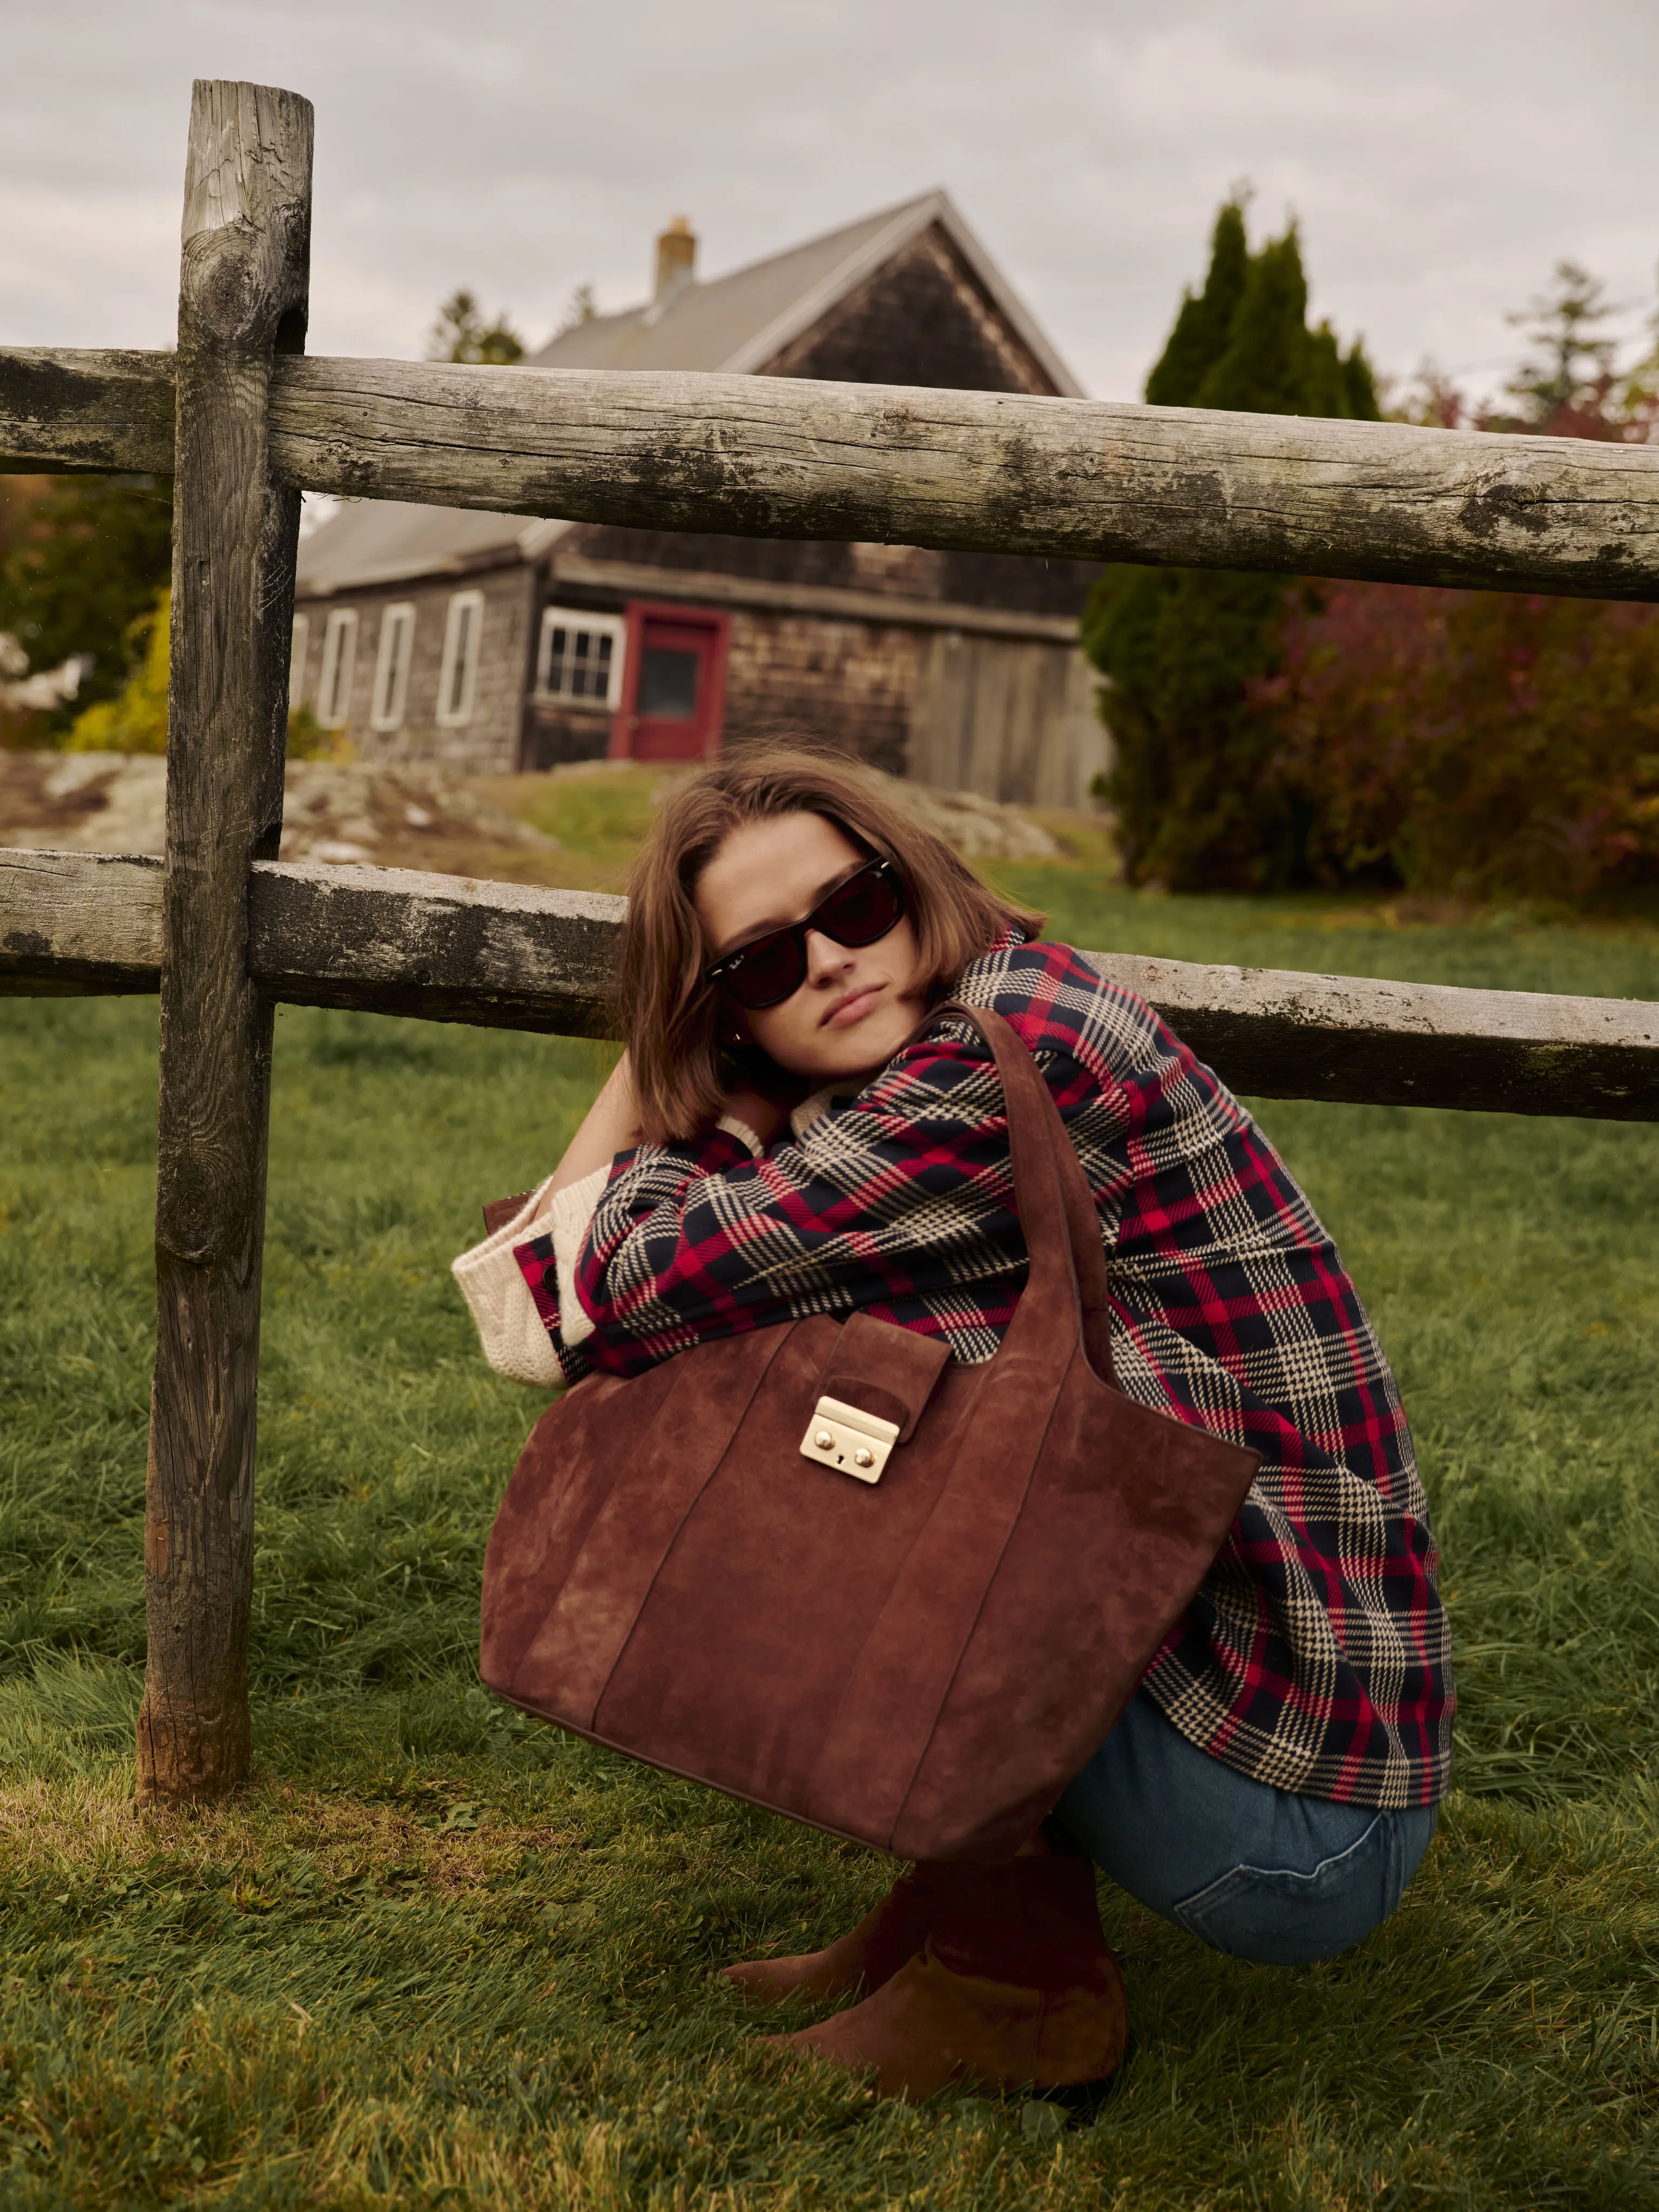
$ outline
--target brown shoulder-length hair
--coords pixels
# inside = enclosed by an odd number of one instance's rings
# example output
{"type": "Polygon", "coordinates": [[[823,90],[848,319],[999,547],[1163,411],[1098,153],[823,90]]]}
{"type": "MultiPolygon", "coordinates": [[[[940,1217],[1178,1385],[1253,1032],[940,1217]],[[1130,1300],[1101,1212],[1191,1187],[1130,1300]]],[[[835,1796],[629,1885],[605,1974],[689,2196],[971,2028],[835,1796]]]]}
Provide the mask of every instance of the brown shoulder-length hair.
{"type": "Polygon", "coordinates": [[[645,1139],[657,1143],[690,1138],[719,1116],[725,1088],[716,1030],[719,994],[702,979],[711,951],[704,944],[694,902],[698,879],[730,832],[744,824],[797,811],[821,814],[857,845],[894,861],[902,876],[932,1000],[946,995],[963,968],[1012,927],[1034,937],[1047,920],[988,888],[904,799],[893,780],[838,753],[777,744],[748,747],[695,775],[665,799],[631,872],[618,971],[620,1009],[645,1139]]]}

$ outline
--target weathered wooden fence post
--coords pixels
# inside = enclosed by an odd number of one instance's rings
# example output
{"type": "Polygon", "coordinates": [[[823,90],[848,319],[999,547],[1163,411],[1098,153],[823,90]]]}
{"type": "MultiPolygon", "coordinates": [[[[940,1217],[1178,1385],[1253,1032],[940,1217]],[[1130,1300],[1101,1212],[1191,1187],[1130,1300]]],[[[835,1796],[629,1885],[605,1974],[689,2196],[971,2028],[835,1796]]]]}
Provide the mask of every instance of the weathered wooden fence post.
{"type": "Polygon", "coordinates": [[[299,495],[271,481],[267,410],[274,355],[303,350],[308,282],[313,113],[309,102],[283,90],[204,80],[195,84],[186,170],[179,307],[156,1243],[158,1318],[147,1502],[148,1663],[137,1736],[139,1802],[213,1797],[246,1778],[249,1753],[246,1645],[252,1590],[255,1418],[272,1018],[271,1002],[249,980],[246,954],[249,865],[278,851],[299,495]]]}

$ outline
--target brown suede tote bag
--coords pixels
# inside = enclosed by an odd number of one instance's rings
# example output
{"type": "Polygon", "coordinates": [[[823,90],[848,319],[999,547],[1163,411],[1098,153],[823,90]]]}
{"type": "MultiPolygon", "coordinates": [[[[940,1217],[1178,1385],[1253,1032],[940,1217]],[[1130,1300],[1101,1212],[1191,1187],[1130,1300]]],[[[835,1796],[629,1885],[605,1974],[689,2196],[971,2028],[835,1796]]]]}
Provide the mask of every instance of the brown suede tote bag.
{"type": "Polygon", "coordinates": [[[489,1540],[483,1580],[481,1676],[505,1698],[581,1736],[767,1808],[908,1859],[1011,1856],[1104,1738],[1212,1562],[1254,1477],[1255,1455],[1126,1398],[1112,1382],[1104,1265],[1097,1209],[1047,1084],[1013,1030],[997,1014],[953,1004],[939,1010],[973,1024],[994,1053],[1006,1094],[1016,1202],[1030,1259],[1028,1283],[996,1357],[980,1365],[953,1364],[945,1345],[862,1314],[791,1322],[696,1346],[633,1379],[590,1375],[542,1414],[518,1463],[489,1540]]]}

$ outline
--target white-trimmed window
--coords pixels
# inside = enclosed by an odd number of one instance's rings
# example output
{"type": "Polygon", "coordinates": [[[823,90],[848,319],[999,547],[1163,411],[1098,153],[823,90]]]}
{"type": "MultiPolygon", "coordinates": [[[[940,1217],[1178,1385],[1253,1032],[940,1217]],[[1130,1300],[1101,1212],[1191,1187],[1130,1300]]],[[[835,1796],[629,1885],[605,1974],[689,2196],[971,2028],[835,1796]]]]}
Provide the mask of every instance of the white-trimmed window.
{"type": "Polygon", "coordinates": [[[483,614],[483,594],[477,590],[455,593],[449,600],[438,695],[437,720],[440,724],[454,727],[471,720],[477,681],[483,614]]]}
{"type": "Polygon", "coordinates": [[[347,721],[350,706],[358,620],[355,609],[335,609],[329,612],[325,636],[316,711],[318,722],[325,728],[338,728],[347,721]]]}
{"type": "Polygon", "coordinates": [[[398,728],[404,721],[415,627],[416,609],[411,602],[386,605],[381,615],[370,722],[376,730],[391,731],[398,728]]]}
{"type": "Polygon", "coordinates": [[[620,702],[625,628],[623,617],[550,605],[543,612],[537,671],[537,693],[543,699],[614,710],[620,702]]]}
{"type": "Polygon", "coordinates": [[[305,612],[295,612],[292,626],[289,691],[289,711],[296,709],[302,702],[306,683],[309,635],[309,618],[305,612]]]}

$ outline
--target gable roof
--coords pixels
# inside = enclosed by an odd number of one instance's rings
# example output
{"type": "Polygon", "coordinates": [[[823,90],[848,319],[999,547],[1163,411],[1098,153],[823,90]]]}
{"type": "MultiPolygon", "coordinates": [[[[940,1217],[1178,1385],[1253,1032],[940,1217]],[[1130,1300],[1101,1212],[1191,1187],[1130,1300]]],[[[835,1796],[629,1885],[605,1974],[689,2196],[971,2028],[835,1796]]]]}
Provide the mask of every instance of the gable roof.
{"type": "Polygon", "coordinates": [[[939,189],[714,280],[685,282],[664,301],[590,319],[561,333],[526,363],[538,368],[759,372],[871,275],[933,224],[942,229],[998,311],[1063,396],[1083,397],[1081,389],[945,192],[939,189]]]}
{"type": "Polygon", "coordinates": [[[513,549],[529,556],[532,537],[556,533],[564,526],[527,516],[368,499],[348,499],[300,541],[295,585],[301,593],[317,597],[358,586],[462,571],[513,549]]]}
{"type": "MultiPolygon", "coordinates": [[[[520,364],[529,369],[679,370],[757,374],[931,225],[942,229],[990,301],[1062,396],[1084,396],[1079,386],[945,191],[939,189],[714,280],[687,279],[665,300],[574,325],[520,364]]],[[[432,507],[394,501],[347,501],[301,542],[297,586],[307,596],[453,570],[515,553],[532,558],[570,526],[520,515],[432,507]]]]}
{"type": "Polygon", "coordinates": [[[870,242],[890,226],[898,210],[890,210],[714,280],[686,280],[659,308],[650,302],[571,325],[526,362],[537,368],[721,371],[731,367],[733,354],[751,349],[753,340],[849,263],[864,258],[870,242]]]}

